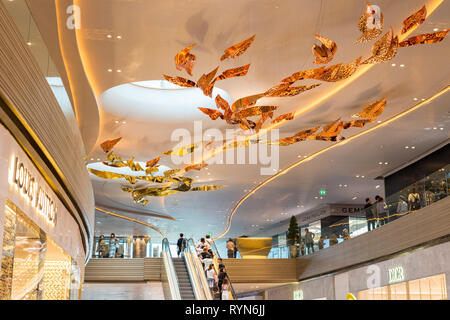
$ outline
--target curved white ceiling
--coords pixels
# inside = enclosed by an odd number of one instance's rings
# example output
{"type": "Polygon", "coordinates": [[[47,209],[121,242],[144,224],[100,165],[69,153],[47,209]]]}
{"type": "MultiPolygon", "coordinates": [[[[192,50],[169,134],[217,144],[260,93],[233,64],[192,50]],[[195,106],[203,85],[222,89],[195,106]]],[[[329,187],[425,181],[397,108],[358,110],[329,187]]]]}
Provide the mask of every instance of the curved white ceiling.
{"type": "Polygon", "coordinates": [[[232,100],[231,96],[225,91],[219,88],[214,88],[212,98],[205,96],[200,88],[186,88],[175,85],[165,80],[151,80],[149,81],[144,81],[128,83],[114,87],[104,92],[100,97],[102,109],[118,117],[131,120],[144,121],[158,121],[167,122],[203,119],[204,115],[197,107],[201,107],[216,108],[214,100],[218,94],[231,104],[232,100]]]}

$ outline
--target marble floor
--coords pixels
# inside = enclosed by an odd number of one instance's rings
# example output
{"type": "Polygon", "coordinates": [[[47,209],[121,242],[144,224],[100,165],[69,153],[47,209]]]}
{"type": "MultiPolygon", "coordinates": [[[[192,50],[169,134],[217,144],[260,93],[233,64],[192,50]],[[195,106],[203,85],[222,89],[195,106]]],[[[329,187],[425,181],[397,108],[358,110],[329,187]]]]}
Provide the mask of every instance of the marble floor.
{"type": "Polygon", "coordinates": [[[113,283],[99,283],[89,282],[82,285],[82,300],[164,300],[162,284],[159,282],[113,283]]]}

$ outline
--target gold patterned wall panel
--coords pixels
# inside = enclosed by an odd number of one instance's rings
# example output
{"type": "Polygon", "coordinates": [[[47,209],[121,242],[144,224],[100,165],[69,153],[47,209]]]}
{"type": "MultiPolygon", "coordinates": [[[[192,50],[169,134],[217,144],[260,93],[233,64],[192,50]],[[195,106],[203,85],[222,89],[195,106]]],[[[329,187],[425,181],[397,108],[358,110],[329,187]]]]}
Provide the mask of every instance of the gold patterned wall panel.
{"type": "Polygon", "coordinates": [[[1,262],[0,285],[0,300],[8,300],[11,298],[12,278],[13,271],[14,251],[15,229],[16,220],[16,216],[14,212],[6,206],[5,209],[4,223],[3,244],[1,262]]]}

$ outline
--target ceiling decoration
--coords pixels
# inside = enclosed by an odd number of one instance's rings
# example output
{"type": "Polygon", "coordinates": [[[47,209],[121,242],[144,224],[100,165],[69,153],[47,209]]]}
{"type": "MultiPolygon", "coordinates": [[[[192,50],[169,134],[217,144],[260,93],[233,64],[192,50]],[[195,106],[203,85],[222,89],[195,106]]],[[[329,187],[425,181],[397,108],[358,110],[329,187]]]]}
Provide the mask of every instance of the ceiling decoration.
{"type": "Polygon", "coordinates": [[[190,51],[195,45],[195,43],[179,52],[175,57],[175,62],[177,70],[180,70],[185,69],[187,73],[191,76],[193,75],[192,70],[196,61],[196,59],[195,55],[191,54],[190,51]]]}
{"type": "Polygon", "coordinates": [[[404,34],[414,28],[421,24],[425,21],[427,14],[426,6],[424,5],[421,9],[403,21],[403,27],[400,34],[404,34]]]}
{"type": "Polygon", "coordinates": [[[424,34],[419,35],[411,37],[399,43],[399,47],[405,47],[423,44],[431,44],[440,42],[444,39],[447,34],[449,30],[450,29],[447,29],[443,31],[424,34]]]}
{"type": "Polygon", "coordinates": [[[317,64],[324,64],[328,63],[332,61],[337,51],[337,44],[333,41],[327,38],[321,36],[317,34],[313,35],[323,44],[319,46],[315,44],[314,44],[312,48],[312,51],[315,57],[315,59],[314,63],[317,64]]]}
{"type": "Polygon", "coordinates": [[[245,53],[246,51],[254,41],[256,35],[254,35],[248,39],[243,41],[228,48],[224,51],[224,55],[221,56],[220,61],[222,61],[228,58],[233,58],[233,59],[245,53]]]}
{"type": "MultiPolygon", "coordinates": [[[[172,169],[164,171],[163,175],[153,176],[153,173],[159,172],[159,165],[160,157],[147,161],[145,169],[137,162],[132,158],[125,162],[121,157],[117,156],[111,152],[108,153],[106,161],[102,162],[105,165],[118,168],[127,167],[136,172],[142,172],[146,175],[131,175],[107,171],[103,171],[92,168],[88,168],[89,172],[102,179],[125,179],[129,184],[134,185],[139,181],[146,183],[145,187],[139,186],[136,187],[124,185],[120,187],[122,191],[130,193],[135,203],[143,205],[148,205],[149,201],[145,198],[146,196],[163,197],[183,192],[194,191],[212,191],[227,187],[224,185],[210,185],[195,187],[191,186],[194,182],[193,178],[181,176],[192,170],[200,170],[208,165],[205,163],[188,165],[181,169],[172,169]],[[147,185],[150,183],[165,184],[162,186],[147,185]]],[[[182,155],[193,152],[200,144],[199,143],[190,145],[190,146],[164,152],[165,155],[182,155]]],[[[105,152],[109,151],[119,142],[121,138],[112,140],[108,140],[101,144],[102,148],[105,152]]]]}
{"type": "Polygon", "coordinates": [[[358,28],[362,33],[361,37],[355,43],[359,43],[373,40],[379,37],[382,33],[384,22],[384,17],[381,11],[378,16],[371,6],[370,2],[367,1],[366,7],[358,23],[358,28]],[[371,26],[372,28],[368,27],[371,26]]]}

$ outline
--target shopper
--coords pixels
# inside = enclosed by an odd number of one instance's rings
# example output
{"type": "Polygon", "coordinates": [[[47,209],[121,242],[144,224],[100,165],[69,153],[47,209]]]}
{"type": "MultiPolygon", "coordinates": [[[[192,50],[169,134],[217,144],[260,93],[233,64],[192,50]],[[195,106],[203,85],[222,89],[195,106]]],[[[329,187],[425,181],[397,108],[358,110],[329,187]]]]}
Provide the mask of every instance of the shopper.
{"type": "Polygon", "coordinates": [[[414,211],[420,209],[420,195],[417,193],[415,188],[413,188],[411,193],[408,196],[409,209],[410,211],[414,211]]]}
{"type": "Polygon", "coordinates": [[[213,240],[211,238],[209,234],[208,234],[206,235],[205,236],[205,242],[208,248],[208,252],[210,250],[212,250],[212,244],[213,240]]]}
{"type": "Polygon", "coordinates": [[[222,292],[223,288],[222,288],[224,281],[227,277],[226,269],[225,267],[221,269],[220,269],[218,277],[218,286],[220,297],[221,299],[222,297],[222,292]]]}
{"type": "Polygon", "coordinates": [[[314,233],[311,232],[310,233],[308,228],[306,228],[305,231],[305,242],[307,251],[307,255],[308,254],[314,253],[314,233]]]}
{"type": "Polygon", "coordinates": [[[233,240],[230,237],[226,244],[228,258],[235,258],[234,254],[235,250],[234,250],[235,248],[233,240]]]}
{"type": "Polygon", "coordinates": [[[401,214],[409,212],[408,211],[408,204],[405,200],[405,197],[402,195],[400,195],[398,200],[397,209],[397,214],[401,214]]]}
{"type": "Polygon", "coordinates": [[[223,261],[220,257],[218,260],[217,258],[218,268],[219,270],[225,267],[224,263],[223,265],[223,261]]]}
{"type": "Polygon", "coordinates": [[[111,233],[109,241],[109,245],[108,252],[109,258],[115,258],[117,248],[118,244],[118,240],[115,235],[114,233],[111,233]]]}
{"type": "Polygon", "coordinates": [[[366,214],[367,226],[368,231],[375,229],[375,224],[376,226],[374,214],[374,209],[372,204],[370,198],[366,198],[366,203],[364,207],[365,213],[366,214]]]}
{"type": "Polygon", "coordinates": [[[323,235],[321,235],[318,243],[319,250],[323,249],[325,244],[324,242],[324,238],[323,235]]]}
{"type": "Polygon", "coordinates": [[[217,275],[214,269],[213,264],[210,264],[207,270],[206,274],[207,276],[208,286],[212,292],[214,290],[216,281],[217,275]]]}
{"type": "Polygon", "coordinates": [[[386,224],[388,221],[387,213],[386,210],[387,206],[382,197],[378,196],[375,198],[377,199],[376,208],[380,226],[386,224]]]}
{"type": "Polygon", "coordinates": [[[97,247],[98,257],[98,258],[102,258],[107,256],[107,246],[106,242],[104,238],[104,235],[100,235],[97,247]]]}
{"type": "Polygon", "coordinates": [[[196,249],[198,254],[201,254],[203,252],[203,248],[206,246],[207,246],[205,239],[206,238],[201,238],[200,242],[197,244],[196,249]]]}
{"type": "Polygon", "coordinates": [[[178,258],[181,254],[183,257],[184,253],[184,249],[186,248],[186,239],[184,237],[183,233],[180,233],[180,237],[177,242],[177,252],[178,258]]]}
{"type": "Polygon", "coordinates": [[[229,282],[227,278],[226,277],[223,281],[222,288],[221,300],[229,300],[230,298],[230,293],[229,295],[230,287],[229,282]]]}

